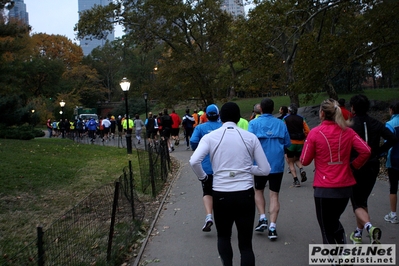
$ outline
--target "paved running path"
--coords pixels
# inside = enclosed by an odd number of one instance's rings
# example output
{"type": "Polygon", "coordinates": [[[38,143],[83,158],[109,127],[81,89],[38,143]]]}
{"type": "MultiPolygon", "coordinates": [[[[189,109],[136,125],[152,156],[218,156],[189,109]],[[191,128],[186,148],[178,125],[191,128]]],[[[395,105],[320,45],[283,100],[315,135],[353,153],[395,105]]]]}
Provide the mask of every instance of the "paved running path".
{"type": "MultiPolygon", "coordinates": [[[[222,265],[217,250],[217,239],[215,225],[209,233],[202,232],[205,215],[202,199],[202,190],[201,185],[192,171],[188,161],[193,151],[187,151],[184,142],[181,143],[171,155],[181,162],[181,168],[178,173],[174,173],[175,179],[171,186],[169,193],[149,238],[143,249],[140,262],[136,261],[134,265],[175,266],[207,266],[222,265]]],[[[272,242],[267,237],[267,230],[263,233],[254,232],[253,239],[254,251],[257,265],[283,265],[298,266],[308,265],[308,244],[318,244],[322,243],[321,234],[316,219],[313,197],[312,183],[313,179],[313,166],[305,167],[309,179],[299,188],[292,187],[292,176],[285,172],[280,193],[280,212],[277,223],[278,240],[272,242]]],[[[369,199],[369,208],[373,225],[382,228],[382,242],[388,244],[397,244],[396,264],[399,265],[399,224],[391,224],[384,221],[383,217],[389,210],[388,194],[389,190],[389,183],[385,180],[377,180],[375,187],[369,199]]],[[[350,202],[341,218],[349,242],[349,235],[356,225],[350,202]]],[[[240,265],[236,231],[233,230],[232,242],[234,253],[234,265],[240,265]]],[[[363,243],[368,243],[369,239],[364,230],[363,243]]],[[[268,188],[265,193],[268,200],[268,188]]]]}

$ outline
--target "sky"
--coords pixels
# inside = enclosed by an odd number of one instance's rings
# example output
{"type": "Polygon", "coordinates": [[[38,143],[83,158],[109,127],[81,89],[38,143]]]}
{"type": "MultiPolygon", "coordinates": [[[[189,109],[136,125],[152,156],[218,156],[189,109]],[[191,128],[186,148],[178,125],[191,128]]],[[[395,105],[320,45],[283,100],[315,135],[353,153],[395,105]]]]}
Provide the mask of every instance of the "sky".
{"type": "MultiPolygon", "coordinates": [[[[65,36],[74,42],[79,43],[75,38],[75,33],[73,29],[78,20],[78,0],[24,0],[29,17],[29,23],[32,28],[32,33],[38,33],[57,34],[65,36]]],[[[115,37],[119,37],[122,36],[122,32],[120,28],[116,29],[115,37]]]]}

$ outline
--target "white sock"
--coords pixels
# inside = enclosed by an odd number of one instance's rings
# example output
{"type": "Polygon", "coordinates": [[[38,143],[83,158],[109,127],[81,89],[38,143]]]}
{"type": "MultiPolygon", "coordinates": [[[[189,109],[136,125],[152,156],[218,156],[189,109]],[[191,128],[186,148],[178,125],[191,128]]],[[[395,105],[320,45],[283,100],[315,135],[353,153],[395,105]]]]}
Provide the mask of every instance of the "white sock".
{"type": "Polygon", "coordinates": [[[392,212],[391,210],[391,217],[393,217],[397,216],[396,212],[392,212]]]}
{"type": "Polygon", "coordinates": [[[271,222],[269,228],[276,228],[276,223],[271,222]]]}
{"type": "Polygon", "coordinates": [[[267,219],[265,214],[260,214],[259,220],[267,219]]]}

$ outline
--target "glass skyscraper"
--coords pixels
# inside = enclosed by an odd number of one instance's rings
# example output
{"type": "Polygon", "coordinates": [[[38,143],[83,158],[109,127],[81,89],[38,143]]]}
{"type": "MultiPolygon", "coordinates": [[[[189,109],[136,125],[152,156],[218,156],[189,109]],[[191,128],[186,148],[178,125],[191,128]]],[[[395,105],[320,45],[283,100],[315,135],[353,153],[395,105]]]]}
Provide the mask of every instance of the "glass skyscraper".
{"type": "MultiPolygon", "coordinates": [[[[114,31],[108,33],[107,38],[108,39],[103,39],[99,40],[94,38],[90,39],[90,36],[86,36],[82,39],[80,39],[80,45],[82,49],[85,56],[91,53],[91,51],[95,48],[99,46],[101,47],[105,44],[106,40],[113,41],[114,39],[114,31]]],[[[110,0],[78,0],[78,11],[81,12],[85,10],[90,9],[95,5],[105,5],[109,4],[110,0]]]]}
{"type": "Polygon", "coordinates": [[[8,15],[10,19],[18,19],[22,21],[26,24],[29,25],[29,18],[28,13],[26,10],[26,5],[24,2],[24,0],[14,0],[15,2],[14,6],[11,10],[10,8],[8,15]]]}
{"type": "Polygon", "coordinates": [[[224,2],[221,6],[221,9],[226,11],[233,15],[234,17],[241,16],[245,16],[245,12],[243,2],[243,0],[224,0],[224,2]]]}

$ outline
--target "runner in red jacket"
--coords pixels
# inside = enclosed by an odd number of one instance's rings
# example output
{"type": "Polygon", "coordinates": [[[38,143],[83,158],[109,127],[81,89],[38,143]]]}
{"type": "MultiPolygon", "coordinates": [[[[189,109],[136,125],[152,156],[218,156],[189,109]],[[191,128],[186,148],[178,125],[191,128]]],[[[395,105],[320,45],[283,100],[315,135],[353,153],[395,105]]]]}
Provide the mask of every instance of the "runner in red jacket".
{"type": "MultiPolygon", "coordinates": [[[[171,134],[172,142],[173,140],[175,141],[174,145],[179,145],[179,131],[181,123],[182,122],[181,119],[177,113],[176,115],[175,109],[172,109],[172,113],[170,114],[170,118],[171,116],[173,122],[171,130],[171,134]]],[[[173,146],[173,142],[172,143],[172,148],[173,146]]]]}

